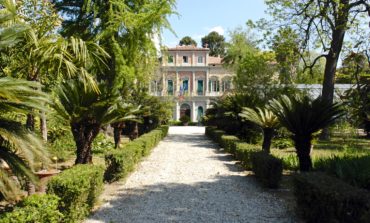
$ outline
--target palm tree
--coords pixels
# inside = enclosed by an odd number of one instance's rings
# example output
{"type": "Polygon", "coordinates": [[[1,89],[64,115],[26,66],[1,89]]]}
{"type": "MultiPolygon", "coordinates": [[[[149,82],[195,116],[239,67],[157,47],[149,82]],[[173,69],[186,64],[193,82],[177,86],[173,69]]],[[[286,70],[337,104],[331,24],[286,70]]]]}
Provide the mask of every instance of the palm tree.
{"type": "Polygon", "coordinates": [[[313,100],[307,96],[299,97],[298,96],[290,98],[285,95],[278,100],[275,99],[271,101],[270,108],[279,119],[280,123],[292,133],[292,139],[294,142],[298,158],[301,171],[310,171],[312,168],[312,163],[310,155],[312,143],[313,134],[333,123],[337,119],[344,115],[344,111],[339,103],[335,103],[331,104],[319,97],[313,100]]]}
{"type": "Polygon", "coordinates": [[[54,108],[61,117],[69,122],[76,145],[76,156],[75,164],[84,164],[92,162],[91,144],[103,126],[108,124],[127,120],[135,118],[135,116],[127,114],[126,110],[122,104],[122,97],[117,93],[112,92],[104,83],[98,84],[99,93],[91,85],[85,85],[83,80],[79,79],[72,79],[62,83],[55,91],[55,97],[54,108]]]}
{"type": "Polygon", "coordinates": [[[42,105],[48,102],[45,95],[34,89],[39,87],[38,84],[26,81],[11,79],[13,78],[0,78],[0,151],[0,161],[6,162],[3,167],[0,167],[0,193],[8,200],[16,198],[20,192],[19,185],[17,185],[10,175],[15,175],[19,177],[24,177],[32,182],[36,182],[37,180],[33,173],[35,161],[40,161],[46,164],[48,163],[47,153],[43,146],[42,141],[34,134],[28,130],[20,123],[11,118],[10,114],[19,113],[27,114],[30,110],[35,109],[45,111],[42,105]],[[9,166],[11,174],[6,170],[5,166],[9,166]]]}
{"type": "Polygon", "coordinates": [[[277,116],[275,115],[269,110],[265,108],[261,109],[262,108],[256,108],[256,110],[246,107],[242,107],[242,112],[238,115],[241,117],[255,124],[260,127],[263,131],[263,137],[264,135],[262,147],[263,151],[264,151],[269,154],[270,153],[271,141],[272,140],[275,129],[278,127],[279,123],[277,116]]]}

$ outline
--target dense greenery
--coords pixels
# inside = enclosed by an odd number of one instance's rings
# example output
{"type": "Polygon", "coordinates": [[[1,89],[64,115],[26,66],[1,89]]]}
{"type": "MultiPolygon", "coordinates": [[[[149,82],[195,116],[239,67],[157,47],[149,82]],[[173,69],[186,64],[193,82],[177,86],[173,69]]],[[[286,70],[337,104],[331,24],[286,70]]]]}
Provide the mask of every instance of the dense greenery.
{"type": "Polygon", "coordinates": [[[47,193],[57,195],[60,199],[58,206],[59,211],[64,215],[62,222],[76,222],[82,219],[89,214],[103,189],[103,174],[104,170],[101,166],[85,165],[77,165],[52,178],[48,183],[47,193]]]}

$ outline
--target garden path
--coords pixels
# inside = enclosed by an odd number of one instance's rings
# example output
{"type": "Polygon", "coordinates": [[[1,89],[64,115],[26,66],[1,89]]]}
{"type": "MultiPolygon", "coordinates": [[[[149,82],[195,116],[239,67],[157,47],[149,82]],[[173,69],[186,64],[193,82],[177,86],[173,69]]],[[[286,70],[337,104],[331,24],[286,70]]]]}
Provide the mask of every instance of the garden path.
{"type": "Polygon", "coordinates": [[[103,203],[97,211],[84,222],[89,223],[115,223],[128,222],[132,223],[161,222],[286,222],[296,222],[292,212],[284,200],[275,197],[257,184],[254,178],[237,166],[231,156],[216,150],[217,146],[204,136],[204,127],[171,127],[168,136],[152,151],[151,155],[141,162],[136,171],[125,180],[107,186],[102,196],[103,203]]]}

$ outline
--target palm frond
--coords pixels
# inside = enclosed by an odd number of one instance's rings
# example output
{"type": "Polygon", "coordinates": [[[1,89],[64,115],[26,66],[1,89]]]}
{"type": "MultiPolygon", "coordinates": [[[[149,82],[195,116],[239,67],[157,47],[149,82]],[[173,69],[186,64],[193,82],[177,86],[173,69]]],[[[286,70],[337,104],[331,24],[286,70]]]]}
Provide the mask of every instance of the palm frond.
{"type": "Polygon", "coordinates": [[[266,128],[271,128],[273,129],[278,127],[279,123],[277,116],[274,115],[271,111],[266,108],[260,109],[262,108],[256,108],[256,110],[246,107],[242,107],[242,112],[238,115],[244,119],[249,121],[257,125],[263,129],[266,128]]]}

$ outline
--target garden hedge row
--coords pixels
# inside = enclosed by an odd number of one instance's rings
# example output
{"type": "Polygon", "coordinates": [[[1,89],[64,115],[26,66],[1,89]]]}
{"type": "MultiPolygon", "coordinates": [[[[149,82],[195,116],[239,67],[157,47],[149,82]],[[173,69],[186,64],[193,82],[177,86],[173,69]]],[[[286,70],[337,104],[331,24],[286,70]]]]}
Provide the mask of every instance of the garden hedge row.
{"type": "Polygon", "coordinates": [[[33,223],[40,222],[57,223],[62,221],[63,215],[58,209],[60,198],[54,195],[42,195],[36,194],[28,197],[16,205],[12,212],[6,213],[0,216],[0,223],[33,223]]]}
{"type": "Polygon", "coordinates": [[[149,154],[152,148],[153,148],[167,135],[169,126],[162,126],[132,141],[127,144],[122,148],[108,151],[105,155],[106,169],[104,176],[104,180],[108,182],[113,182],[125,177],[134,169],[135,165],[139,162],[141,158],[149,154]]]}
{"type": "Polygon", "coordinates": [[[294,177],[294,192],[296,197],[298,209],[301,214],[308,223],[320,222],[361,223],[370,222],[370,198],[368,191],[354,187],[338,179],[319,172],[313,172],[311,173],[302,173],[294,177]]]}
{"type": "Polygon", "coordinates": [[[258,180],[262,182],[266,186],[272,188],[278,187],[280,181],[282,176],[282,161],[274,156],[261,152],[261,146],[257,145],[249,144],[241,141],[238,137],[231,135],[226,135],[224,131],[218,129],[212,126],[207,126],[205,132],[206,136],[217,142],[225,151],[233,154],[237,160],[241,161],[243,167],[249,170],[253,170],[258,180]]]}
{"type": "Polygon", "coordinates": [[[277,188],[279,187],[279,183],[282,177],[283,165],[281,160],[265,152],[261,151],[257,152],[252,152],[250,156],[251,158],[252,165],[252,169],[255,174],[257,178],[261,183],[267,187],[272,188],[277,188]]]}
{"type": "Polygon", "coordinates": [[[48,183],[47,193],[57,195],[60,199],[58,210],[64,215],[63,222],[76,222],[81,220],[89,214],[102,191],[103,187],[103,178],[104,168],[101,166],[88,165],[77,165],[67,170],[52,178],[48,183]]]}

